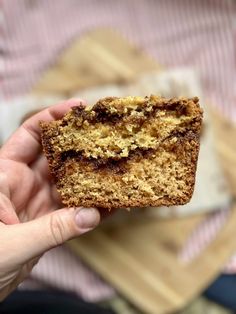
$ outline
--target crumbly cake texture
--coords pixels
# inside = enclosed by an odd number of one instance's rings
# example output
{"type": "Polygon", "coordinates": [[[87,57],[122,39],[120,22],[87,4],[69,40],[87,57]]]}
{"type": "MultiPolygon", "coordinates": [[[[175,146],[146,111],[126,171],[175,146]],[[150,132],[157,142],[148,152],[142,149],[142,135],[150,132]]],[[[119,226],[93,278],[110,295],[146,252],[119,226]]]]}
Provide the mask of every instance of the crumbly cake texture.
{"type": "Polygon", "coordinates": [[[194,188],[196,167],[199,149],[199,142],[202,119],[202,111],[197,97],[189,99],[185,98],[177,98],[167,99],[156,96],[148,97],[127,97],[123,98],[109,97],[100,100],[92,107],[84,107],[80,105],[74,107],[60,120],[49,122],[40,122],[42,133],[42,143],[44,152],[48,160],[51,173],[64,204],[69,207],[100,207],[109,209],[120,208],[181,205],[190,201],[194,188]]]}

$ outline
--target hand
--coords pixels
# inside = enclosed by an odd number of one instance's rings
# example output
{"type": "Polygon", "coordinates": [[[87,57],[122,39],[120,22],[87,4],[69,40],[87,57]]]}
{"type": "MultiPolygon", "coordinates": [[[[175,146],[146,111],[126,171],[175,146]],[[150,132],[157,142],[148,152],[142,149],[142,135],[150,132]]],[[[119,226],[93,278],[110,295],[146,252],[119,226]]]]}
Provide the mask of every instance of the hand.
{"type": "Polygon", "coordinates": [[[61,244],[68,240],[92,229],[99,223],[100,215],[96,209],[70,208],[64,208],[56,211],[61,205],[60,200],[54,186],[50,180],[47,162],[41,151],[39,120],[49,121],[61,118],[71,107],[76,105],[82,101],[70,100],[69,101],[56,105],[44,110],[25,121],[0,150],[0,262],[0,300],[4,299],[29,273],[42,254],[51,248],[61,244]]]}

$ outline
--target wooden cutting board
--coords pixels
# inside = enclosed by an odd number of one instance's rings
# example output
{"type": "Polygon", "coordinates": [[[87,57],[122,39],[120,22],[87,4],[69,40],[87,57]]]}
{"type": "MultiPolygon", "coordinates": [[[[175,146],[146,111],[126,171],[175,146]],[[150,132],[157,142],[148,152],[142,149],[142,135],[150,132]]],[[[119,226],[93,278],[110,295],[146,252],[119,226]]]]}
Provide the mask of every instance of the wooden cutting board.
{"type": "Polygon", "coordinates": [[[235,207],[226,224],[211,245],[197,258],[189,264],[185,264],[179,260],[178,255],[189,234],[193,230],[203,217],[193,217],[178,219],[153,221],[149,220],[133,220],[116,227],[100,227],[94,231],[80,238],[69,243],[70,247],[76,252],[94,269],[130,301],[145,313],[160,314],[175,312],[183,307],[208,286],[211,281],[215,278],[236,247],[235,234],[236,209],[235,207]]]}
{"type": "Polygon", "coordinates": [[[42,77],[33,90],[35,94],[46,94],[50,93],[61,94],[66,97],[69,97],[79,90],[84,88],[109,83],[123,84],[134,80],[138,75],[147,71],[159,70],[160,66],[153,60],[144,54],[142,51],[131,45],[116,32],[108,30],[100,30],[89,33],[73,43],[56,61],[53,67],[44,73],[42,77]]]}
{"type": "MultiPolygon", "coordinates": [[[[119,223],[112,225],[107,224],[99,226],[96,230],[68,243],[71,249],[79,255],[106,280],[112,284],[117,290],[121,294],[145,313],[160,314],[169,313],[177,310],[184,306],[204,289],[218,274],[227,260],[236,249],[236,206],[232,211],[226,223],[213,242],[202,254],[189,264],[185,264],[179,260],[178,253],[184,244],[189,235],[200,221],[207,216],[203,215],[181,219],[161,220],[140,219],[133,213],[127,213],[127,222],[119,223]]],[[[160,66],[147,56],[131,45],[116,33],[108,30],[98,30],[88,34],[72,44],[70,48],[61,55],[53,67],[43,75],[33,92],[39,94],[56,93],[66,98],[86,87],[99,85],[110,82],[119,84],[132,81],[137,75],[154,70],[160,70],[160,66]]],[[[216,118],[219,135],[218,147],[224,162],[225,169],[229,174],[232,185],[236,187],[236,172],[231,170],[235,168],[236,155],[232,145],[228,147],[229,137],[236,134],[235,128],[221,132],[221,122],[216,118]]],[[[226,122],[222,122],[224,127],[226,122]]]]}

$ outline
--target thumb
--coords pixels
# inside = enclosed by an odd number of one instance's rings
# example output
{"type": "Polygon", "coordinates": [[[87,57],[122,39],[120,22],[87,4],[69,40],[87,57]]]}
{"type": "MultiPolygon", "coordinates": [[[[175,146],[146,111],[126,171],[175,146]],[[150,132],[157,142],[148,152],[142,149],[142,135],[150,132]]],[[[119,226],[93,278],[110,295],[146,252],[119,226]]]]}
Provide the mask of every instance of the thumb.
{"type": "Polygon", "coordinates": [[[98,210],[94,208],[63,208],[65,209],[58,210],[29,222],[5,226],[6,230],[2,234],[7,239],[5,239],[8,244],[8,262],[12,261],[14,263],[23,263],[31,259],[40,255],[51,248],[61,244],[72,238],[80,235],[94,228],[100,222],[100,215],[98,210]]]}

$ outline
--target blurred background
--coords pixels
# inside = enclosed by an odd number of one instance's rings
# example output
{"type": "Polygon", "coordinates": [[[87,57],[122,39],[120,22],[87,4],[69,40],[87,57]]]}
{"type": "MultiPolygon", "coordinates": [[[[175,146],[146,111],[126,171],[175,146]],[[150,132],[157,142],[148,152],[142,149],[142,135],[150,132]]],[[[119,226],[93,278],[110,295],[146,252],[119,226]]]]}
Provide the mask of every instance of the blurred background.
{"type": "Polygon", "coordinates": [[[163,314],[167,313],[196,314],[201,313],[223,314],[236,312],[236,209],[234,201],[236,190],[236,102],[235,74],[236,70],[236,0],[122,0],[118,1],[104,0],[0,0],[0,140],[2,144],[24,119],[34,112],[59,101],[73,97],[84,98],[89,105],[106,96],[147,95],[156,94],[168,97],[183,96],[187,97],[198,96],[205,113],[195,191],[190,204],[181,207],[135,209],[130,212],[121,209],[91,233],[46,253],[33,270],[32,274],[19,288],[0,305],[0,313],[78,313],[163,314]]]}

